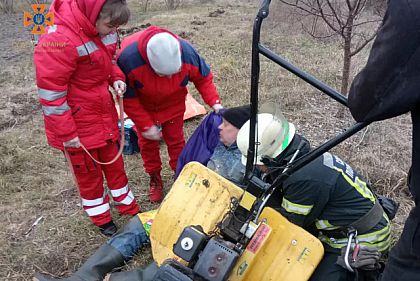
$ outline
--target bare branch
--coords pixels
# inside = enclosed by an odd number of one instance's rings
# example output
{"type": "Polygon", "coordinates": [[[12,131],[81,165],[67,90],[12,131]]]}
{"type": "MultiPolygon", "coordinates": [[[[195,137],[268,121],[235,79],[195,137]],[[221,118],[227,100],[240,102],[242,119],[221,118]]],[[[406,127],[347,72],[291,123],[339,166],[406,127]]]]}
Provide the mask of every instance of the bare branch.
{"type": "Polygon", "coordinates": [[[355,9],[355,13],[356,15],[361,13],[364,9],[366,5],[367,1],[368,0],[357,0],[357,4],[355,9]]]}
{"type": "MultiPolygon", "coordinates": [[[[338,8],[334,8],[331,3],[330,0],[326,0],[327,4],[330,8],[334,16],[337,21],[337,22],[339,25],[340,29],[342,29],[344,25],[344,24],[341,19],[337,16],[337,12],[335,12],[339,9],[338,8]]],[[[318,0],[317,2],[319,2],[318,0]]]]}
{"type": "Polygon", "coordinates": [[[325,22],[331,29],[337,33],[339,33],[339,29],[336,28],[333,24],[334,23],[329,22],[329,21],[325,15],[320,3],[319,0],[316,0],[317,3],[320,10],[319,10],[321,14],[321,15],[322,18],[325,22]]]}
{"type": "Polygon", "coordinates": [[[319,17],[315,18],[314,19],[311,26],[311,30],[308,30],[306,26],[302,23],[301,25],[303,30],[309,34],[312,37],[316,39],[325,39],[333,37],[333,36],[337,34],[335,32],[331,32],[330,34],[322,36],[317,34],[316,29],[318,25],[318,21],[319,17]]]}
{"type": "Polygon", "coordinates": [[[377,30],[372,34],[367,28],[360,28],[363,26],[372,26],[381,20],[375,18],[376,13],[364,13],[368,0],[280,0],[281,2],[294,8],[301,13],[302,29],[313,37],[318,39],[327,38],[337,35],[342,37],[341,43],[344,53],[344,60],[342,74],[342,91],[346,91],[348,85],[351,62],[351,57],[358,53],[376,37],[377,30]],[[305,17],[312,17],[312,20],[304,22],[305,17]],[[328,31],[320,29],[325,26],[328,31]],[[322,18],[322,26],[320,23],[322,18]]]}
{"type": "Polygon", "coordinates": [[[383,20],[381,19],[377,19],[375,20],[371,20],[363,21],[356,23],[353,24],[353,27],[357,27],[371,23],[379,23],[383,20]]]}
{"type": "Polygon", "coordinates": [[[377,31],[368,38],[366,39],[349,54],[350,56],[351,57],[355,55],[361,51],[365,46],[375,38],[379,29],[377,31]]]}
{"type": "MultiPolygon", "coordinates": [[[[311,7],[307,8],[300,6],[297,4],[293,4],[283,0],[281,0],[279,1],[287,5],[297,8],[297,9],[302,11],[308,14],[315,16],[321,16],[317,13],[319,12],[311,7]]],[[[298,2],[297,0],[296,2],[298,2]]]]}
{"type": "Polygon", "coordinates": [[[349,11],[353,10],[352,9],[352,6],[350,0],[346,0],[346,3],[349,11]]]}

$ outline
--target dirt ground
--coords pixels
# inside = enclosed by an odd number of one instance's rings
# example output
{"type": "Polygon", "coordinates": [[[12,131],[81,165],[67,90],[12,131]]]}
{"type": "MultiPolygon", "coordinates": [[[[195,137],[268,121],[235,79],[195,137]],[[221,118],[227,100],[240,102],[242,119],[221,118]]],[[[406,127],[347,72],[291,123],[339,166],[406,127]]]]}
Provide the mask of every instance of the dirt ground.
{"type": "MultiPolygon", "coordinates": [[[[48,146],[45,140],[41,110],[37,99],[32,58],[33,47],[30,41],[30,32],[22,27],[22,13],[0,16],[2,24],[0,35],[0,86],[2,90],[0,97],[0,210],[2,215],[0,219],[0,280],[30,280],[35,272],[42,272],[57,277],[65,276],[75,271],[85,259],[106,240],[92,225],[80,207],[78,194],[61,153],[48,146]]],[[[167,11],[161,1],[155,1],[144,14],[142,1],[128,1],[133,15],[126,30],[138,29],[147,24],[160,25],[168,28],[191,41],[211,66],[225,107],[240,105],[249,101],[251,36],[253,20],[257,9],[257,1],[195,1],[185,2],[176,11],[167,11]]],[[[332,150],[362,173],[373,185],[379,193],[388,195],[400,202],[401,206],[394,224],[394,238],[398,237],[412,202],[406,187],[406,173],[410,164],[411,148],[411,120],[407,115],[387,121],[373,124],[332,150]]],[[[341,132],[354,123],[347,111],[343,119],[335,117],[340,106],[321,93],[263,58],[261,68],[260,102],[269,101],[278,103],[286,116],[315,146],[341,132]]],[[[263,27],[263,43],[296,65],[338,90],[342,63],[342,54],[336,40],[320,41],[313,39],[298,29],[286,11],[273,1],[270,15],[263,27]]],[[[148,176],[143,172],[141,159],[138,154],[124,157],[130,184],[144,211],[159,207],[147,202],[148,176]]],[[[141,251],[127,267],[131,268],[145,264],[151,259],[150,248],[141,251]]],[[[162,147],[164,163],[163,176],[166,190],[170,188],[172,181],[166,150],[162,147]]],[[[355,59],[353,73],[357,72],[365,64],[368,49],[355,59]]],[[[185,135],[189,136],[200,122],[199,118],[185,122],[185,135]]],[[[121,226],[129,219],[113,214],[117,224],[121,226]]],[[[191,86],[191,91],[196,98],[201,101],[196,91],[191,86]]]]}

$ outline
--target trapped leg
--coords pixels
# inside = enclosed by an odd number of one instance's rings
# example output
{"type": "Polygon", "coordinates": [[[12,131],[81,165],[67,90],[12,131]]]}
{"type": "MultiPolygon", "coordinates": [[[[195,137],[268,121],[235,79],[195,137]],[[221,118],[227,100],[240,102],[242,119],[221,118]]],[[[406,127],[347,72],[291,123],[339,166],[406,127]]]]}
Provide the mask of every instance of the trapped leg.
{"type": "Polygon", "coordinates": [[[51,278],[43,274],[36,274],[34,280],[37,281],[52,281],[56,280],[69,281],[94,281],[103,280],[107,273],[111,272],[115,269],[124,265],[124,261],[123,257],[120,252],[113,247],[107,244],[105,244],[96,251],[81,267],[76,273],[71,276],[67,278],[61,279],[51,278]]]}
{"type": "Polygon", "coordinates": [[[104,280],[107,281],[150,281],[154,280],[154,278],[158,270],[158,265],[157,267],[156,263],[153,262],[146,267],[147,268],[142,269],[138,268],[130,271],[113,273],[108,277],[104,280]]]}
{"type": "Polygon", "coordinates": [[[126,261],[130,260],[135,254],[140,249],[146,245],[150,243],[149,237],[147,235],[142,223],[137,215],[136,215],[125,225],[123,229],[119,230],[107,243],[119,251],[126,261]]]}

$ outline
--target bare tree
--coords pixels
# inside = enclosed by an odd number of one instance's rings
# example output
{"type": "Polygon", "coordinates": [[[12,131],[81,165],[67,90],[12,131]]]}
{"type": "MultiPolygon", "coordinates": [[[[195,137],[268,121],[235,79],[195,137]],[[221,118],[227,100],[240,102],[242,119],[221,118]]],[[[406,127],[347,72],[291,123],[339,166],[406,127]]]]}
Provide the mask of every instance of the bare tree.
{"type": "Polygon", "coordinates": [[[285,4],[294,7],[302,19],[305,18],[310,18],[310,25],[302,24],[303,28],[312,36],[316,38],[323,38],[335,36],[341,37],[344,56],[341,84],[341,93],[347,95],[350,76],[351,61],[352,57],[361,51],[369,42],[373,40],[377,33],[379,25],[382,19],[384,8],[370,5],[372,0],[279,0],[285,4]],[[327,31],[322,34],[322,26],[326,27],[327,31]]]}
{"type": "Polygon", "coordinates": [[[181,4],[181,0],[165,0],[166,5],[168,9],[169,10],[173,10],[177,9],[180,4],[181,4]]]}
{"type": "Polygon", "coordinates": [[[147,12],[149,4],[150,4],[150,0],[141,0],[140,3],[142,4],[143,8],[143,12],[147,12]]]}

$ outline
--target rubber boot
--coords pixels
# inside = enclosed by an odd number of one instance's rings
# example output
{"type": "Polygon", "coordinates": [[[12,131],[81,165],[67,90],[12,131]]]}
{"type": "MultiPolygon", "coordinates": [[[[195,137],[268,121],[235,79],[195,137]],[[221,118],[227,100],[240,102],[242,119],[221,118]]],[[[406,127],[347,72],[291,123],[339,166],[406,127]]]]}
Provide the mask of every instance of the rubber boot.
{"type": "Polygon", "coordinates": [[[154,278],[158,270],[158,267],[154,261],[145,268],[143,269],[137,269],[129,271],[123,272],[119,272],[113,273],[107,276],[104,281],[152,281],[154,278]]]}
{"type": "Polygon", "coordinates": [[[116,233],[118,229],[114,222],[111,220],[110,222],[103,225],[98,226],[99,229],[102,234],[106,236],[110,237],[116,233]]]}
{"type": "Polygon", "coordinates": [[[163,185],[160,173],[153,173],[155,174],[150,174],[150,179],[149,196],[149,200],[153,203],[161,202],[163,199],[163,185]]]}
{"type": "Polygon", "coordinates": [[[105,244],[98,249],[82,266],[78,271],[71,276],[63,279],[59,279],[48,277],[42,274],[37,274],[34,279],[34,281],[51,281],[55,280],[68,281],[102,281],[106,274],[117,268],[125,265],[123,257],[120,252],[113,247],[107,244],[105,244]]]}

